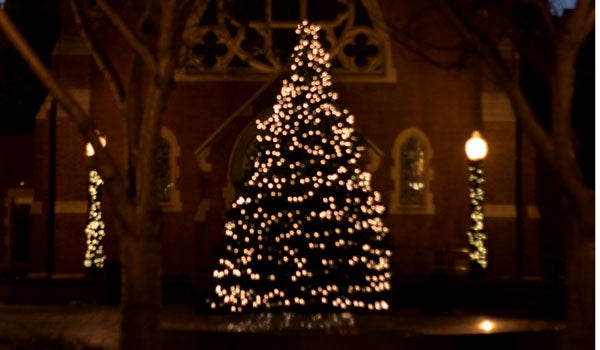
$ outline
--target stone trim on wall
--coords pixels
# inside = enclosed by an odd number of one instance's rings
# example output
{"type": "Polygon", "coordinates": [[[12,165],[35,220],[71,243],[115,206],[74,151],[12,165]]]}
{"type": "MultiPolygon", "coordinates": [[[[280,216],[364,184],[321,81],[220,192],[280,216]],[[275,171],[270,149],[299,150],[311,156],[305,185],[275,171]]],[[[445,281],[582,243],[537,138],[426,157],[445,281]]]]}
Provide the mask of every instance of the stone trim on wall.
{"type": "Polygon", "coordinates": [[[55,203],[55,211],[54,209],[55,214],[87,214],[88,210],[89,202],[84,200],[57,200],[55,203]]]}
{"type": "MultiPolygon", "coordinates": [[[[515,204],[484,204],[483,212],[485,217],[494,218],[515,218],[517,210],[515,204]]],[[[540,219],[540,214],[538,209],[536,205],[529,205],[525,208],[526,210],[526,217],[529,219],[540,219]]]]}
{"type": "Polygon", "coordinates": [[[211,0],[207,2],[197,2],[185,28],[176,79],[182,81],[215,80],[252,81],[263,80],[270,74],[283,71],[286,67],[287,45],[295,40],[289,37],[303,18],[321,26],[329,53],[336,64],[332,70],[338,81],[381,82],[396,82],[396,70],[392,65],[391,46],[386,23],[377,0],[366,0],[352,1],[338,0],[338,12],[334,18],[310,18],[318,15],[311,12],[309,3],[316,0],[299,0],[288,5],[291,11],[298,11],[298,18],[278,19],[274,6],[274,0],[263,0],[261,4],[264,8],[253,16],[229,9],[225,0],[211,0]]]}

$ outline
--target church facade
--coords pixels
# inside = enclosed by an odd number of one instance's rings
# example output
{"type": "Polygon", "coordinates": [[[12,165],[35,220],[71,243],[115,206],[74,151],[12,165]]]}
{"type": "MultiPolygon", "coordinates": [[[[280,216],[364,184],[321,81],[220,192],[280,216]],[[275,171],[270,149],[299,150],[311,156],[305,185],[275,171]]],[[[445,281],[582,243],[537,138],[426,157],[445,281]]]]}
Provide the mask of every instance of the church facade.
{"type": "MultiPolygon", "coordinates": [[[[175,86],[165,113],[160,150],[156,159],[160,162],[163,274],[204,278],[212,272],[216,252],[223,243],[224,213],[235,197],[234,184],[242,179],[247,163],[247,153],[256,133],[255,120],[268,118],[282,83],[281,78],[296,39],[293,29],[305,18],[321,26],[322,41],[333,59],[333,87],[339,94],[339,105],[355,115],[355,126],[367,146],[362,166],[373,174],[373,187],[381,193],[387,209],[383,222],[389,227],[393,245],[392,269],[395,276],[463,275],[468,272],[468,237],[470,213],[468,160],[463,146],[474,130],[480,130],[490,147],[485,162],[485,225],[489,275],[499,277],[540,276],[542,257],[539,232],[540,216],[536,204],[536,162],[533,148],[519,130],[506,95],[495,87],[481,62],[463,57],[456,45],[460,39],[439,14],[417,1],[369,0],[297,0],[284,3],[276,0],[237,1],[211,0],[206,7],[195,6],[185,29],[175,86]]],[[[48,98],[36,117],[33,141],[33,185],[6,190],[4,242],[6,252],[16,238],[11,214],[21,202],[29,206],[27,274],[46,273],[51,264],[54,274],[84,274],[85,230],[89,205],[88,194],[90,163],[85,154],[85,143],[62,109],[48,98]]],[[[65,32],[55,48],[53,67],[63,85],[90,112],[106,142],[106,148],[122,169],[126,169],[124,127],[105,80],[76,34],[65,32]]],[[[107,237],[103,241],[108,262],[118,262],[118,240],[110,198],[102,198],[107,237]]],[[[118,61],[125,44],[108,28],[100,37],[109,55],[118,61]]],[[[511,55],[509,43],[501,42],[506,48],[505,60],[516,67],[519,59],[511,55]]]]}

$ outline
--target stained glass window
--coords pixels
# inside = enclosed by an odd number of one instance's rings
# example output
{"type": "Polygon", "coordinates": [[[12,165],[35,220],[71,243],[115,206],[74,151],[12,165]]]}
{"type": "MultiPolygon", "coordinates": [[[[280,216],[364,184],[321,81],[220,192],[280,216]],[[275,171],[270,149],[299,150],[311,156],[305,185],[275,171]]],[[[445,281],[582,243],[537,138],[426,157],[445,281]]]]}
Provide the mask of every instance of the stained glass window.
{"type": "Polygon", "coordinates": [[[417,128],[412,127],[404,130],[397,136],[393,146],[392,155],[394,162],[391,171],[391,177],[394,183],[394,189],[391,194],[391,202],[389,208],[390,213],[395,214],[433,214],[435,210],[433,202],[433,194],[431,190],[430,182],[433,176],[433,171],[431,167],[432,150],[428,138],[422,131],[417,128]]]}
{"type": "Polygon", "coordinates": [[[423,205],[425,202],[424,193],[425,195],[425,180],[424,176],[425,156],[425,149],[422,143],[415,137],[410,137],[404,144],[401,149],[401,172],[400,176],[401,180],[400,203],[403,205],[423,205]]]}

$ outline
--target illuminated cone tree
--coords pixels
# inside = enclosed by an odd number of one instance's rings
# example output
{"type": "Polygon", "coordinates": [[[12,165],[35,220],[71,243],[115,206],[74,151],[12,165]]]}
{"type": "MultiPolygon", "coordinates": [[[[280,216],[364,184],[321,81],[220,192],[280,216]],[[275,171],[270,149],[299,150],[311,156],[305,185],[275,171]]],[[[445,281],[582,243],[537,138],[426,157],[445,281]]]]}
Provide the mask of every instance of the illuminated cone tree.
{"type": "Polygon", "coordinates": [[[380,194],[371,188],[371,174],[358,168],[358,161],[364,149],[353,127],[354,117],[347,111],[336,108],[337,93],[332,90],[329,57],[317,39],[319,27],[303,22],[296,31],[300,38],[292,57],[290,74],[284,81],[271,116],[265,121],[258,120],[255,146],[250,157],[250,168],[244,181],[237,186],[237,197],[226,215],[224,251],[214,272],[216,296],[211,301],[211,308],[239,311],[257,309],[328,310],[385,310],[389,308],[387,299],[391,286],[390,256],[388,230],[380,218],[384,212],[380,194]]]}
{"type": "Polygon", "coordinates": [[[89,199],[88,222],[85,230],[87,247],[84,260],[84,267],[93,270],[103,269],[106,256],[103,249],[103,242],[105,235],[105,225],[102,216],[102,200],[103,180],[96,170],[89,171],[89,187],[88,185],[89,199]]]}

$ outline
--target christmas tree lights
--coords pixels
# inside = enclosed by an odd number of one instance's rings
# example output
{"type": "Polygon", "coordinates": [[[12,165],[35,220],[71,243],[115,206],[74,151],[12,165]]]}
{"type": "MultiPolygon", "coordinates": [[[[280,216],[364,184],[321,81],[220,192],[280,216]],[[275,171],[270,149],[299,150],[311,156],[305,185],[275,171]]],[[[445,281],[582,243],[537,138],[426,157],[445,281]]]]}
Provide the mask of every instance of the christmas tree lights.
{"type": "Polygon", "coordinates": [[[469,166],[469,180],[471,185],[469,189],[470,209],[470,224],[468,232],[469,254],[470,264],[472,270],[482,270],[487,268],[487,250],[485,246],[486,234],[484,230],[484,223],[483,204],[484,196],[483,185],[484,181],[483,172],[483,162],[472,162],[469,166]]]}
{"type": "Polygon", "coordinates": [[[104,262],[106,258],[103,248],[103,240],[105,236],[105,225],[102,216],[102,196],[103,180],[96,170],[89,171],[89,184],[88,188],[89,198],[88,223],[85,229],[87,250],[86,251],[84,261],[84,267],[91,269],[100,269],[104,267],[104,262]]]}
{"type": "Polygon", "coordinates": [[[250,156],[250,167],[243,182],[237,186],[237,196],[226,215],[224,250],[213,273],[215,284],[215,297],[211,299],[210,306],[215,309],[233,311],[279,309],[307,310],[387,310],[390,306],[387,299],[391,286],[390,251],[388,231],[382,220],[385,209],[381,202],[381,195],[371,187],[371,174],[358,168],[358,162],[364,149],[354,129],[354,116],[335,105],[338,95],[332,88],[329,57],[318,41],[319,27],[305,21],[295,30],[300,38],[292,56],[291,71],[283,83],[271,116],[265,121],[257,120],[256,146],[250,156]]]}

